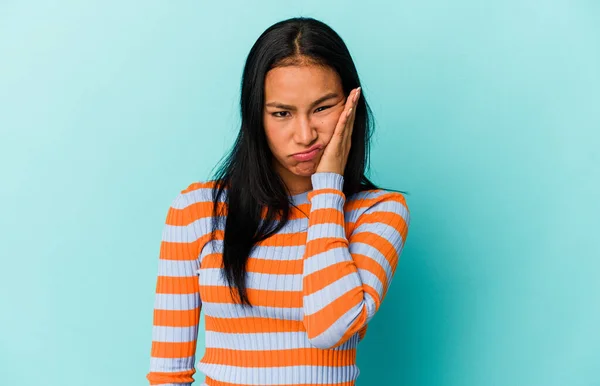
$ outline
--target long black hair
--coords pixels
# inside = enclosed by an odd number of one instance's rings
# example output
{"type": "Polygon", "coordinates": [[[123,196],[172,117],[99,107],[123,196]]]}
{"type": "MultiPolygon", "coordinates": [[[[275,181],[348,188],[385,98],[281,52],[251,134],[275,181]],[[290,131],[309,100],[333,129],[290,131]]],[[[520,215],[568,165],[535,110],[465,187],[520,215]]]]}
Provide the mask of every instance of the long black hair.
{"type": "MultiPolygon", "coordinates": [[[[359,76],[347,47],[339,35],[325,23],[309,17],[295,17],[273,24],[261,34],[249,52],[242,75],[240,104],[241,114],[241,126],[236,140],[230,152],[224,159],[214,176],[212,241],[217,233],[219,220],[225,218],[223,241],[223,273],[235,300],[233,289],[237,288],[240,304],[251,306],[246,290],[246,264],[254,245],[276,233],[287,223],[290,211],[289,190],[272,166],[273,155],[268,146],[263,124],[264,88],[265,77],[268,71],[276,67],[307,63],[331,67],[340,75],[344,95],[348,96],[351,90],[360,86],[359,76]],[[220,197],[226,188],[225,205],[219,205],[220,197]]],[[[365,175],[369,161],[369,146],[372,129],[372,114],[363,90],[357,103],[351,145],[345,170],[343,191],[346,197],[364,190],[379,189],[365,175]]]]}

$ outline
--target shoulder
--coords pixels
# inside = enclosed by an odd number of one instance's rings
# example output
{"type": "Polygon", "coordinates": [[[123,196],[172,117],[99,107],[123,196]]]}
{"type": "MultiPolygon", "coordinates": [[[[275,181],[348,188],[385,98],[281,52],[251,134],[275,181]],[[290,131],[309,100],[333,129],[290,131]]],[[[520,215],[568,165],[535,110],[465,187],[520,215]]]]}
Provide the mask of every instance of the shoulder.
{"type": "Polygon", "coordinates": [[[212,216],[213,202],[213,189],[217,182],[214,181],[197,181],[190,183],[184,188],[179,190],[179,192],[172,201],[170,207],[170,212],[179,212],[181,218],[184,218],[186,223],[191,223],[201,218],[210,217],[212,216]]]}

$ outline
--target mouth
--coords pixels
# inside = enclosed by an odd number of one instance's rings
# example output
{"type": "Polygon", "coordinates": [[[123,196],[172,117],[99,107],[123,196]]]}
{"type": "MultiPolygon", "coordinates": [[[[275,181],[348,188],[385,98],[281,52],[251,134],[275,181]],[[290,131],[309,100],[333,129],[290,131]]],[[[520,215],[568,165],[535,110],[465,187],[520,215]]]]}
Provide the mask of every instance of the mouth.
{"type": "Polygon", "coordinates": [[[315,145],[308,150],[304,152],[293,154],[292,157],[298,161],[309,161],[315,157],[318,154],[322,147],[321,145],[315,145]]]}

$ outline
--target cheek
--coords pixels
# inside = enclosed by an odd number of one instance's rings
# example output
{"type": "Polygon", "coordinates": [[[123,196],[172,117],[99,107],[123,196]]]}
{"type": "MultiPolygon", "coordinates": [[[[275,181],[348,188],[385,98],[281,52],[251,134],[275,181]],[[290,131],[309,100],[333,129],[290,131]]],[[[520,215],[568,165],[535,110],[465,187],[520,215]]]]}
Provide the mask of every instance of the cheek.
{"type": "Polygon", "coordinates": [[[334,132],[342,112],[335,112],[320,120],[319,130],[322,135],[328,138],[332,136],[334,132]]]}
{"type": "Polygon", "coordinates": [[[270,147],[271,151],[274,155],[277,155],[283,151],[285,146],[286,141],[285,136],[285,131],[275,125],[265,124],[265,133],[269,147],[270,147]]]}

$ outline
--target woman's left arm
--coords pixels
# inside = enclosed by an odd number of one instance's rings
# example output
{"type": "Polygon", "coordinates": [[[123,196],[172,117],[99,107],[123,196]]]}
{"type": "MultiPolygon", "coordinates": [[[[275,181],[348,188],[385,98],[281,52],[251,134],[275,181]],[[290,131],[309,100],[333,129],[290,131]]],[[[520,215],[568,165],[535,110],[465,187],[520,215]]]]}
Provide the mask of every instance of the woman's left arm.
{"type": "Polygon", "coordinates": [[[340,346],[367,324],[378,310],[390,285],[407,236],[410,219],[409,210],[401,193],[387,192],[356,202],[360,205],[355,209],[361,211],[350,236],[346,237],[344,207],[346,198],[343,192],[343,175],[332,172],[317,172],[311,176],[313,189],[308,195],[311,204],[303,266],[303,322],[311,344],[324,350],[340,346]]]}

